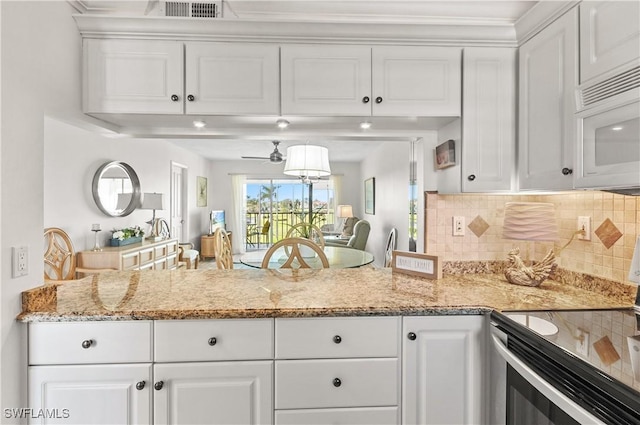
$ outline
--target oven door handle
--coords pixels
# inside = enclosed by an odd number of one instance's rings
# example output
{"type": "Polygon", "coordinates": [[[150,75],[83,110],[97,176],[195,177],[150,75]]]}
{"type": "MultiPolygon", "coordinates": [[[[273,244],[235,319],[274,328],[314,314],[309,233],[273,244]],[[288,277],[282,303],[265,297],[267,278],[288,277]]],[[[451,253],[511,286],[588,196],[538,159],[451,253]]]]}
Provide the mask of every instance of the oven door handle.
{"type": "Polygon", "coordinates": [[[607,425],[603,422],[594,416],[542,378],[527,365],[509,350],[497,334],[501,331],[492,326],[492,337],[495,348],[504,360],[520,374],[525,379],[541,393],[562,410],[580,423],[585,423],[601,425],[607,425]]]}

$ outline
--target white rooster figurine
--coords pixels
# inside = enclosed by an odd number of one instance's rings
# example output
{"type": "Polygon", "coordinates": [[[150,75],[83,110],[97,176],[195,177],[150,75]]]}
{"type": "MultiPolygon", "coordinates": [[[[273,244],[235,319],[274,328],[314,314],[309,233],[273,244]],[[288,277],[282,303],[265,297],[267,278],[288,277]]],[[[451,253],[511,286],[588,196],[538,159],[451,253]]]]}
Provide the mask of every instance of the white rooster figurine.
{"type": "Polygon", "coordinates": [[[541,261],[530,266],[526,266],[519,256],[519,248],[513,248],[508,255],[508,265],[504,273],[506,278],[510,283],[527,286],[538,286],[553,273],[557,265],[555,262],[555,255],[552,248],[541,261]]]}

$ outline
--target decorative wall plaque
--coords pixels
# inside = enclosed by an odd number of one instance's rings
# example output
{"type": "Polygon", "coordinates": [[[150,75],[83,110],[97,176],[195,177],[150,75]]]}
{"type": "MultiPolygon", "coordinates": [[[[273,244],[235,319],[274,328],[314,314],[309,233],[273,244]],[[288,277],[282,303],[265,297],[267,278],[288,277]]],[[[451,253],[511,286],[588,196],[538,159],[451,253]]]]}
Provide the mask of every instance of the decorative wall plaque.
{"type": "Polygon", "coordinates": [[[392,271],[431,279],[438,279],[442,277],[442,267],[438,257],[430,255],[413,252],[399,251],[393,251],[392,267],[392,271]]]}

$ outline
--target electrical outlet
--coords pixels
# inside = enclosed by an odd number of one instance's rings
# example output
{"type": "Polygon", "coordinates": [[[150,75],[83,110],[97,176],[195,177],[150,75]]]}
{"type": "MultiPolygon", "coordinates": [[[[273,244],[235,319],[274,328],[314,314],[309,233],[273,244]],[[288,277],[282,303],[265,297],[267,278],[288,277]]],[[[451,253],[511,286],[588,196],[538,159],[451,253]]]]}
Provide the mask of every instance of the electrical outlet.
{"type": "Polygon", "coordinates": [[[454,216],[453,219],[453,236],[464,236],[465,234],[465,217],[463,216],[454,216]]]}
{"type": "Polygon", "coordinates": [[[579,240],[591,241],[591,216],[578,216],[577,230],[584,230],[584,233],[577,235],[579,240]]]}
{"type": "Polygon", "coordinates": [[[12,247],[12,278],[28,275],[28,246],[21,246],[19,247],[12,247]]]}
{"type": "Polygon", "coordinates": [[[579,328],[578,327],[576,334],[576,352],[586,357],[590,356],[589,355],[589,333],[579,328]]]}

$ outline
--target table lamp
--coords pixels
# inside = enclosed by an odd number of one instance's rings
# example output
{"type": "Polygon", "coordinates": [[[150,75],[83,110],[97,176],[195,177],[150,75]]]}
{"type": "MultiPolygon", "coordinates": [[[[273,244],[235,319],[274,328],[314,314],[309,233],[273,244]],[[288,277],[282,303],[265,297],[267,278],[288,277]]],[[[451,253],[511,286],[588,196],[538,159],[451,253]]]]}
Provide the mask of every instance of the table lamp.
{"type": "Polygon", "coordinates": [[[163,210],[163,194],[155,193],[144,193],[142,203],[140,209],[151,210],[153,211],[152,219],[150,223],[151,225],[151,232],[148,238],[149,239],[157,240],[159,237],[157,233],[156,224],[156,210],[163,210]]]}
{"type": "Polygon", "coordinates": [[[337,208],[337,217],[340,218],[348,218],[353,217],[353,210],[351,205],[338,205],[337,208]]]}

